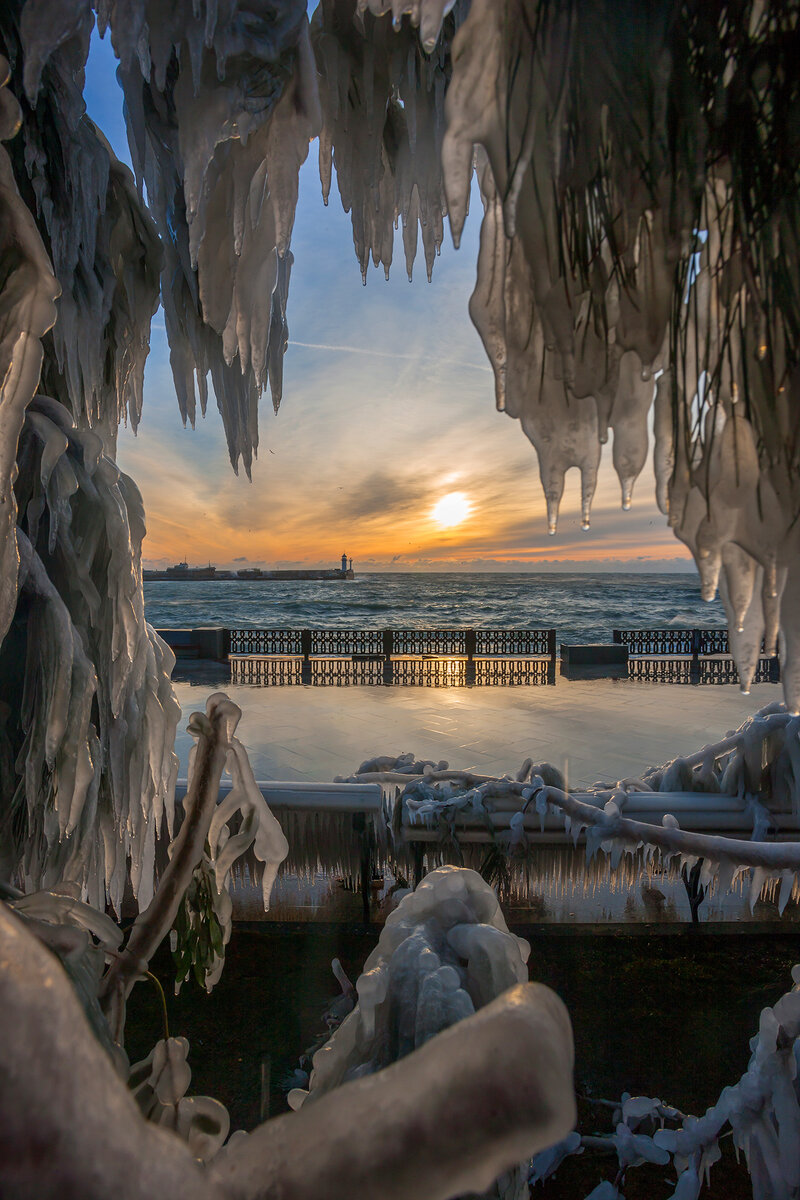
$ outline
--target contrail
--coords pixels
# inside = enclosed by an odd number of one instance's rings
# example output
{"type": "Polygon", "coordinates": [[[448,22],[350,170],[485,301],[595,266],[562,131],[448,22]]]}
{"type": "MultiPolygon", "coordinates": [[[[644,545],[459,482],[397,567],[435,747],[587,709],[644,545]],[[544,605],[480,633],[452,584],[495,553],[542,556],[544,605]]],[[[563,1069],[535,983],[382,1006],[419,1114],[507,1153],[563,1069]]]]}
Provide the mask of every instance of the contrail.
{"type": "MultiPolygon", "coordinates": [[[[407,354],[382,351],[357,347],[301,342],[303,341],[290,340],[288,345],[324,351],[330,351],[390,359],[400,359],[410,361],[421,361],[421,356],[417,354],[407,354]]],[[[485,365],[473,363],[451,358],[438,358],[437,361],[443,363],[491,373],[491,368],[485,365]]]]}

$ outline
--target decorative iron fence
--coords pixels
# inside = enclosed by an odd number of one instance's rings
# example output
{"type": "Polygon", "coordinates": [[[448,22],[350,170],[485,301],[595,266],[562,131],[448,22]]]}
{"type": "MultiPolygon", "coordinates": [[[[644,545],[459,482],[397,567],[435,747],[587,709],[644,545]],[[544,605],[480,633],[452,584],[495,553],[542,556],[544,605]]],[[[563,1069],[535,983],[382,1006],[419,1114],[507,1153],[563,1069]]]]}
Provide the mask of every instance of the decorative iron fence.
{"type": "Polygon", "coordinates": [[[622,630],[614,629],[613,634],[613,642],[627,646],[630,655],[693,655],[696,651],[695,633],[702,632],[688,629],[646,630],[622,630]]]}
{"type": "Polygon", "coordinates": [[[383,653],[383,632],[374,630],[313,630],[311,634],[310,654],[339,656],[358,655],[379,655],[383,653]]]}
{"type": "Polygon", "coordinates": [[[347,630],[232,629],[228,631],[230,655],[298,655],[302,657],[407,656],[421,657],[450,655],[470,659],[481,656],[495,656],[556,659],[556,638],[554,629],[511,630],[347,630]]]}
{"type": "Polygon", "coordinates": [[[556,629],[512,630],[479,629],[474,631],[476,642],[474,654],[485,656],[532,657],[545,657],[555,661],[556,653],[556,629]]]}
{"type": "MultiPolygon", "coordinates": [[[[703,656],[730,655],[730,649],[727,629],[707,629],[697,629],[623,630],[614,629],[613,638],[615,643],[627,646],[630,655],[703,656]]],[[[766,652],[762,641],[761,651],[766,652]]]]}
{"type": "Polygon", "coordinates": [[[301,641],[301,631],[296,630],[255,628],[257,629],[230,629],[230,654],[263,655],[269,654],[298,655],[303,653],[301,641]]]}
{"type": "Polygon", "coordinates": [[[451,687],[505,685],[551,685],[555,683],[555,665],[544,659],[505,659],[491,658],[470,660],[463,657],[411,657],[386,659],[370,656],[363,658],[313,658],[307,665],[301,657],[231,655],[231,683],[259,686],[279,686],[307,684],[318,686],[390,685],[451,687]]]}
{"type": "MultiPolygon", "coordinates": [[[[613,630],[614,643],[626,645],[629,651],[628,677],[639,681],[658,682],[715,684],[730,684],[738,681],[738,672],[730,653],[728,632],[720,629],[670,629],[666,630],[613,630]]],[[[780,682],[779,658],[763,655],[764,647],[762,642],[762,652],[753,679],[753,683],[780,682]]]]}
{"type": "MultiPolygon", "coordinates": [[[[702,659],[641,657],[629,659],[628,678],[639,682],[714,685],[729,685],[739,682],[737,667],[732,659],[723,657],[702,659]]],[[[777,660],[761,658],[753,679],[753,683],[777,682],[777,660]]]]}

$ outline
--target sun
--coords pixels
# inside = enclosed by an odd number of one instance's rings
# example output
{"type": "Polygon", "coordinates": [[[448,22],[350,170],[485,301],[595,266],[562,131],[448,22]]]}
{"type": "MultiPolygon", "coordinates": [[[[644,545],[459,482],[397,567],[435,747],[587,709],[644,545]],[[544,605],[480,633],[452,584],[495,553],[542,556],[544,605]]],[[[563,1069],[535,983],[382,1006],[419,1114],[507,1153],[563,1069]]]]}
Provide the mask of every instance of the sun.
{"type": "Polygon", "coordinates": [[[433,521],[442,528],[450,528],[461,524],[470,516],[473,506],[466,494],[462,492],[451,492],[442,497],[433,507],[430,514],[433,521]]]}

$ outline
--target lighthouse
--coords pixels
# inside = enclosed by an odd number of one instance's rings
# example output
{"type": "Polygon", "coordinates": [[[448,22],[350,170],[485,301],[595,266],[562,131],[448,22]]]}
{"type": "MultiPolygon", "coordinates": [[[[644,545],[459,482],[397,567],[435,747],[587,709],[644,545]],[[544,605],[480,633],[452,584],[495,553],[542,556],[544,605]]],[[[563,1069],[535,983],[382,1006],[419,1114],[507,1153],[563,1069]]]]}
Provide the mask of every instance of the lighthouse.
{"type": "Polygon", "coordinates": [[[341,557],[341,570],[344,576],[347,572],[347,562],[348,564],[347,556],[344,552],[341,557]]]}

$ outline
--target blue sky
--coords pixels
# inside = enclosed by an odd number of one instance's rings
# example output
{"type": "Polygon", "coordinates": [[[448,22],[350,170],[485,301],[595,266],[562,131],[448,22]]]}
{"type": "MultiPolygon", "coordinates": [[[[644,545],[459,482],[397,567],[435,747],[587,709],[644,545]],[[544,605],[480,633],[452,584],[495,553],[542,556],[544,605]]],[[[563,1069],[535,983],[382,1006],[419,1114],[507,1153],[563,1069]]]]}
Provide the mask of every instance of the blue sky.
{"type": "MultiPolygon", "coordinates": [[[[475,276],[481,206],[476,194],[460,250],[455,253],[448,233],[429,285],[420,259],[409,285],[399,243],[389,281],[372,268],[364,288],[353,248],[349,216],[343,212],[334,182],[329,207],[322,206],[315,141],[303,170],[292,247],[295,258],[288,305],[290,344],[285,361],[283,402],[276,418],[268,395],[261,400],[259,453],[251,481],[232,473],[214,400],[195,430],[182,427],[172,382],[162,313],[154,319],[146,374],[144,412],[137,437],[121,429],[117,459],[142,489],[148,521],[145,561],[156,565],[183,557],[219,564],[329,565],[346,549],[360,569],[513,569],[556,562],[590,569],[687,567],[686,555],[655,506],[649,467],[638,482],[632,512],[623,513],[607,446],[589,534],[580,531],[578,474],[569,473],[557,536],[548,537],[535,453],[517,423],[495,411],[492,373],[466,311],[475,276]],[[464,493],[470,515],[460,525],[443,529],[430,515],[435,503],[451,492],[464,493]]],[[[120,91],[110,44],[95,35],[87,69],[86,107],[122,160],[129,162],[120,91]]]]}

